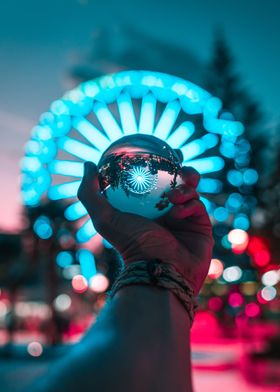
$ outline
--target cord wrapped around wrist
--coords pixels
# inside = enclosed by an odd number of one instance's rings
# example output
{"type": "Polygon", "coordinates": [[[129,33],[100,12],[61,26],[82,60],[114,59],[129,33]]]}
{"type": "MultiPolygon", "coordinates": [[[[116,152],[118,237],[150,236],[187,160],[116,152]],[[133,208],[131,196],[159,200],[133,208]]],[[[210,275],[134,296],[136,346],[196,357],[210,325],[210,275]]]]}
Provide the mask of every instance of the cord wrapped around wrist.
{"type": "Polygon", "coordinates": [[[140,284],[152,285],[170,290],[180,301],[186,309],[189,315],[192,324],[194,317],[194,313],[196,308],[196,304],[194,300],[194,292],[187,281],[181,274],[177,272],[173,265],[169,263],[165,263],[158,260],[151,260],[149,261],[138,261],[128,264],[121,272],[114,283],[109,294],[111,298],[115,295],[118,290],[125,286],[140,284]]]}

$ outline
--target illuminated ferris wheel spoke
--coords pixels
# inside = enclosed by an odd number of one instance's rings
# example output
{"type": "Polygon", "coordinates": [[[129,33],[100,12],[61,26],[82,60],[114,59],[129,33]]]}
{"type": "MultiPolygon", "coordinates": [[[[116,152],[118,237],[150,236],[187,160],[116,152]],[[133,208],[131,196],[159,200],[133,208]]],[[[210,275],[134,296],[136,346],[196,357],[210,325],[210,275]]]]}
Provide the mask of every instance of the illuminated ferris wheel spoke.
{"type": "Polygon", "coordinates": [[[65,198],[70,198],[75,197],[77,196],[77,192],[80,185],[81,181],[72,181],[74,182],[70,182],[56,185],[52,186],[49,190],[48,195],[51,200],[59,200],[65,198]]]}
{"type": "Polygon", "coordinates": [[[148,94],[144,96],[142,100],[142,104],[140,113],[139,128],[139,132],[143,134],[152,134],[154,129],[154,124],[156,113],[156,105],[157,101],[155,97],[152,93],[148,93],[148,94]]]}
{"type": "Polygon", "coordinates": [[[84,166],[82,162],[69,161],[65,160],[55,160],[49,164],[48,167],[50,173],[55,174],[66,176],[79,177],[80,179],[83,175],[84,170],[84,166]]]}
{"type": "Polygon", "coordinates": [[[195,160],[188,161],[184,161],[183,164],[190,166],[197,170],[198,172],[202,174],[219,171],[220,170],[224,167],[224,160],[221,158],[217,156],[211,156],[213,157],[208,157],[195,160]]]}
{"type": "Polygon", "coordinates": [[[167,139],[166,142],[173,148],[179,148],[192,136],[195,131],[195,129],[194,124],[188,121],[184,121],[167,139]]]}
{"type": "Polygon", "coordinates": [[[120,115],[121,122],[123,131],[125,135],[134,134],[137,132],[137,127],[134,109],[132,104],[132,100],[128,94],[123,93],[119,96],[117,101],[120,115]]]}
{"type": "Polygon", "coordinates": [[[117,123],[115,119],[105,103],[100,102],[96,102],[93,107],[93,111],[94,111],[99,121],[107,135],[111,141],[112,142],[118,139],[123,136],[124,136],[121,129],[117,123]]]}
{"type": "Polygon", "coordinates": [[[91,220],[92,219],[88,219],[83,225],[77,232],[76,235],[76,237],[78,241],[83,243],[88,241],[89,240],[97,233],[95,229],[91,220]]]}
{"type": "Polygon", "coordinates": [[[166,140],[175,123],[181,109],[180,105],[179,100],[176,100],[169,102],[166,106],[162,114],[156,127],[153,135],[163,140],[166,140]]]}
{"type": "Polygon", "coordinates": [[[61,137],[58,141],[58,146],[63,150],[68,153],[81,159],[87,161],[91,161],[95,163],[97,163],[101,157],[101,153],[95,149],[81,142],[68,137],[61,137]]]}
{"type": "Polygon", "coordinates": [[[188,161],[202,154],[207,150],[212,148],[218,144],[219,140],[219,139],[216,135],[212,134],[212,135],[208,134],[210,135],[206,135],[201,138],[195,140],[182,147],[181,150],[183,154],[183,159],[184,161],[188,161]]]}
{"type": "Polygon", "coordinates": [[[83,205],[80,201],[78,201],[68,206],[65,210],[65,216],[68,220],[73,221],[79,219],[84,216],[87,215],[87,211],[83,205]]]}
{"type": "Polygon", "coordinates": [[[222,191],[223,185],[221,181],[216,179],[208,178],[201,178],[200,180],[197,188],[198,192],[214,194],[218,193],[222,191]]]}
{"type": "Polygon", "coordinates": [[[73,127],[84,137],[95,147],[99,150],[103,151],[110,145],[110,141],[102,132],[86,119],[82,117],[73,117],[72,121],[73,123],[73,127]]]}

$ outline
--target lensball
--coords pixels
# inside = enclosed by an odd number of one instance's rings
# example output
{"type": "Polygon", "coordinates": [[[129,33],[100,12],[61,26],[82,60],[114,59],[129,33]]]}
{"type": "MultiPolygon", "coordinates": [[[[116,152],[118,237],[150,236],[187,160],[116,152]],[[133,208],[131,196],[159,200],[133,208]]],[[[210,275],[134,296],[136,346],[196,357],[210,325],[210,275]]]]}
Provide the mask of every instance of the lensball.
{"type": "Polygon", "coordinates": [[[165,142],[151,135],[139,134],[135,134],[120,138],[110,146],[103,154],[98,164],[99,175],[99,179],[101,190],[112,206],[124,212],[134,213],[152,219],[157,218],[166,213],[171,206],[166,193],[171,189],[181,183],[180,171],[182,159],[180,150],[174,150],[165,142]]]}

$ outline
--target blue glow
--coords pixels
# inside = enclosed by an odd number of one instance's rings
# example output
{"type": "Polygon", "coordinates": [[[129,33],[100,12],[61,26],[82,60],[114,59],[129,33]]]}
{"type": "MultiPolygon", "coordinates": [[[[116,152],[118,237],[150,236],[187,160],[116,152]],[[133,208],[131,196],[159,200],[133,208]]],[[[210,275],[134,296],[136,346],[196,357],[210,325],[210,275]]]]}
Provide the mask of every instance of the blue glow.
{"type": "Polygon", "coordinates": [[[151,134],[153,133],[155,117],[156,113],[156,99],[152,93],[150,93],[143,97],[140,115],[139,126],[139,132],[143,134],[151,134]]]}
{"type": "Polygon", "coordinates": [[[60,99],[55,101],[51,104],[51,110],[54,114],[59,115],[65,114],[69,114],[69,108],[64,100],[60,99]]]}
{"type": "Polygon", "coordinates": [[[41,162],[37,157],[25,156],[21,161],[21,168],[23,171],[27,171],[34,172],[38,171],[42,166],[41,162]]]}
{"type": "Polygon", "coordinates": [[[234,136],[236,137],[241,135],[243,133],[244,129],[243,125],[239,122],[236,121],[234,122],[226,120],[213,118],[205,117],[204,119],[204,123],[205,129],[209,131],[209,132],[218,133],[223,135],[234,136]]]}
{"type": "Polygon", "coordinates": [[[232,244],[230,243],[228,239],[228,235],[227,235],[223,236],[223,237],[221,241],[222,246],[226,249],[230,249],[232,248],[232,244]]]}
{"type": "Polygon", "coordinates": [[[53,234],[53,230],[49,219],[48,217],[41,215],[43,216],[38,217],[34,223],[33,228],[34,232],[36,233],[38,237],[45,240],[50,238],[53,234]]]}
{"type": "Polygon", "coordinates": [[[227,220],[229,216],[228,210],[226,208],[222,207],[219,207],[215,209],[213,214],[215,219],[220,222],[223,222],[227,220]]]}
{"type": "Polygon", "coordinates": [[[199,183],[198,188],[197,187],[198,192],[209,193],[218,193],[222,191],[223,185],[221,181],[216,179],[206,178],[202,178],[199,183]]]}
{"type": "Polygon", "coordinates": [[[233,227],[236,229],[248,230],[250,226],[250,222],[248,216],[245,214],[238,214],[235,218],[233,222],[233,227]]]}
{"type": "Polygon", "coordinates": [[[91,162],[97,163],[101,157],[101,153],[95,149],[85,144],[71,138],[67,137],[63,137],[58,140],[58,146],[63,150],[85,161],[93,161],[91,162]]]}
{"type": "Polygon", "coordinates": [[[242,185],[243,183],[243,176],[241,172],[236,170],[230,170],[227,174],[227,180],[233,185],[238,187],[242,185]]]}
{"type": "Polygon", "coordinates": [[[236,154],[236,149],[235,144],[229,141],[225,141],[224,143],[223,141],[220,147],[220,151],[222,155],[228,158],[234,158],[236,154]]]}
{"type": "Polygon", "coordinates": [[[184,122],[168,137],[167,142],[172,148],[179,148],[192,136],[195,131],[195,129],[194,124],[188,121],[187,121],[185,122],[184,122]]]}
{"type": "Polygon", "coordinates": [[[213,97],[211,97],[206,103],[204,107],[204,115],[207,117],[217,117],[219,112],[222,107],[222,103],[220,99],[213,97]]]}
{"type": "Polygon", "coordinates": [[[205,152],[207,150],[214,147],[218,142],[219,140],[217,136],[212,134],[207,134],[201,138],[193,141],[181,148],[181,150],[183,154],[183,159],[185,162],[190,160],[205,152]]]}
{"type": "Polygon", "coordinates": [[[36,206],[39,204],[40,200],[40,195],[36,190],[31,188],[32,189],[25,190],[21,192],[21,193],[23,200],[23,204],[29,206],[36,206]]]}
{"type": "Polygon", "coordinates": [[[98,102],[94,104],[94,111],[99,121],[107,135],[112,142],[122,137],[124,135],[123,134],[120,128],[115,119],[109,110],[106,104],[99,102],[98,102]]]}
{"type": "Polygon", "coordinates": [[[95,81],[90,81],[83,83],[81,86],[82,90],[88,97],[92,98],[96,96],[100,91],[100,89],[95,81]]]}
{"type": "Polygon", "coordinates": [[[243,180],[246,185],[251,185],[255,184],[258,180],[258,174],[256,170],[252,169],[248,169],[244,171],[243,176],[243,180]]]}
{"type": "Polygon", "coordinates": [[[52,138],[53,134],[52,128],[51,127],[47,125],[43,126],[41,125],[37,125],[32,129],[31,133],[34,138],[37,139],[44,141],[49,140],[52,138]]]}
{"type": "Polygon", "coordinates": [[[212,212],[214,208],[214,203],[207,199],[201,196],[200,195],[200,200],[204,205],[208,213],[212,213],[212,212]]]}
{"type": "Polygon", "coordinates": [[[76,236],[77,241],[82,243],[86,242],[92,238],[96,233],[96,231],[90,218],[89,220],[87,220],[81,228],[77,231],[76,236]]]}
{"type": "Polygon", "coordinates": [[[204,152],[205,150],[205,145],[201,139],[197,139],[193,141],[181,148],[183,155],[184,162],[188,161],[204,152]]]}
{"type": "Polygon", "coordinates": [[[229,211],[234,212],[238,211],[238,209],[240,209],[244,201],[242,196],[238,193],[232,193],[228,198],[226,202],[226,206],[229,211]]]}
{"type": "Polygon", "coordinates": [[[73,181],[75,182],[70,182],[52,186],[49,190],[48,195],[51,200],[59,200],[65,198],[77,197],[77,192],[79,188],[81,181],[73,181]]]}
{"type": "Polygon", "coordinates": [[[97,273],[96,268],[94,255],[88,250],[86,249],[80,249],[77,253],[77,257],[81,267],[81,272],[84,277],[88,281],[97,273]]]}
{"type": "Polygon", "coordinates": [[[103,237],[103,244],[105,248],[109,249],[113,248],[113,245],[105,239],[103,237]]]}
{"type": "Polygon", "coordinates": [[[62,251],[58,253],[56,257],[56,262],[59,267],[63,268],[67,267],[73,263],[74,259],[72,253],[68,251],[62,251]]]}
{"type": "Polygon", "coordinates": [[[160,138],[164,140],[166,140],[175,123],[179,113],[181,109],[181,106],[178,100],[174,100],[174,101],[169,102],[166,106],[164,110],[154,131],[154,136],[160,138]]]}
{"type": "Polygon", "coordinates": [[[135,115],[134,110],[130,96],[128,94],[122,93],[119,97],[117,101],[119,110],[122,127],[123,131],[125,135],[133,134],[137,132],[137,127],[135,115]]]}
{"type": "Polygon", "coordinates": [[[196,169],[199,173],[203,174],[217,171],[221,170],[224,166],[224,161],[222,158],[215,156],[211,157],[208,157],[190,161],[183,162],[183,163],[196,169]]]}
{"type": "Polygon", "coordinates": [[[83,163],[81,162],[70,161],[62,160],[54,160],[49,164],[48,168],[51,173],[54,174],[69,176],[76,177],[83,177],[84,167],[83,163]]]}
{"type": "Polygon", "coordinates": [[[109,140],[102,132],[86,119],[82,117],[73,117],[72,121],[73,123],[73,127],[84,137],[95,147],[100,151],[102,152],[109,146],[110,142],[109,140]]]}
{"type": "Polygon", "coordinates": [[[64,214],[67,219],[71,221],[77,220],[78,219],[86,215],[87,213],[87,211],[83,205],[80,201],[77,201],[66,208],[64,214]]]}
{"type": "Polygon", "coordinates": [[[249,153],[251,149],[250,142],[249,144],[248,140],[244,139],[240,139],[239,141],[238,139],[237,148],[239,153],[244,154],[249,153]]]}

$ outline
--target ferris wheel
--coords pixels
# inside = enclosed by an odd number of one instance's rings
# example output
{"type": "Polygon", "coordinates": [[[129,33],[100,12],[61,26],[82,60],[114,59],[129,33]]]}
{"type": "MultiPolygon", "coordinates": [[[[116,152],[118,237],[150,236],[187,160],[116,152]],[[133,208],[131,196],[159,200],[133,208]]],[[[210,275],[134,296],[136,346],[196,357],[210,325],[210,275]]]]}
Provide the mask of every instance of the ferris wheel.
{"type": "MultiPolygon", "coordinates": [[[[53,200],[67,200],[68,205],[65,211],[65,218],[71,221],[80,221],[76,236],[77,242],[86,242],[95,235],[96,231],[84,207],[77,198],[77,193],[83,174],[83,161],[91,161],[97,164],[103,153],[113,142],[125,136],[137,133],[151,135],[163,140],[175,149],[180,149],[183,157],[183,165],[191,166],[200,172],[201,178],[198,188],[201,198],[210,214],[219,206],[218,195],[222,193],[223,185],[218,174],[224,167],[225,162],[220,150],[221,137],[228,136],[234,140],[243,133],[243,126],[240,122],[221,117],[222,102],[205,90],[190,82],[168,74],[146,71],[125,71],[106,76],[83,83],[52,103],[49,110],[41,116],[38,125],[32,129],[31,136],[25,147],[25,154],[21,162],[22,179],[21,184],[21,191],[24,204],[28,206],[37,206],[44,197],[53,200]]],[[[144,173],[147,177],[146,181],[150,181],[148,173],[144,173]]]]}

